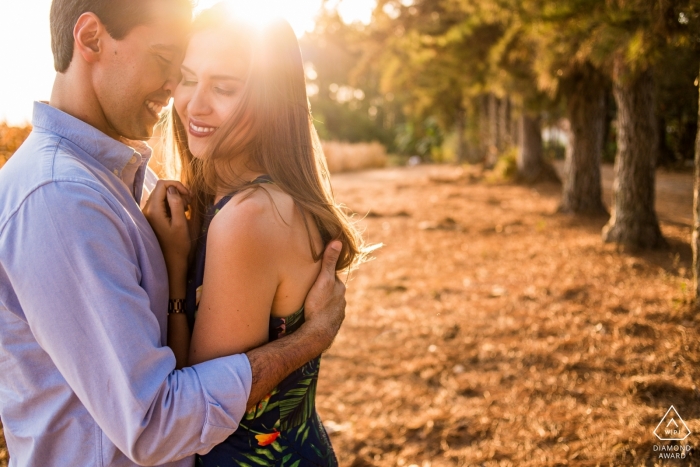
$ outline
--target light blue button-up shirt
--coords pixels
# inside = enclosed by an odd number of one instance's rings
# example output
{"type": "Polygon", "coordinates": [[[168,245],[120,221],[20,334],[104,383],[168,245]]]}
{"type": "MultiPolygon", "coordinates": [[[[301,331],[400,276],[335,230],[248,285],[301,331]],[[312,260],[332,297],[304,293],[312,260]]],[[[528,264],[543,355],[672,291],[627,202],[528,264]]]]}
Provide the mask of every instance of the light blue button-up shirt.
{"type": "Polygon", "coordinates": [[[233,433],[244,414],[251,383],[251,368],[245,354],[221,358],[176,371],[174,355],[166,345],[168,287],[165,263],[155,235],[139,208],[147,156],[135,174],[133,192],[120,178],[136,152],[85,123],[47,105],[36,102],[31,136],[0,171],[0,412],[12,467],[56,467],[157,465],[192,466],[194,453],[204,453],[233,433]]]}

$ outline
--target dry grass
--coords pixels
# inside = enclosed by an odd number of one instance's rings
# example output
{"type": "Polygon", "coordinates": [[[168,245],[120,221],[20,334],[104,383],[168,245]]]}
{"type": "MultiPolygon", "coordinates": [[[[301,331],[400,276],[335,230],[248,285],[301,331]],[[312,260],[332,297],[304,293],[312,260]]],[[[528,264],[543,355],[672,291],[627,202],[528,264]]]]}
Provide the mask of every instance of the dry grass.
{"type": "Polygon", "coordinates": [[[347,143],[331,141],[321,142],[330,173],[350,172],[359,170],[386,167],[388,159],[384,146],[376,142],[368,143],[347,143]]]}
{"type": "Polygon", "coordinates": [[[0,169],[27,137],[31,130],[31,126],[17,127],[13,127],[9,126],[5,123],[0,122],[0,169]]]}
{"type": "MultiPolygon", "coordinates": [[[[324,357],[318,402],[320,415],[335,432],[331,436],[343,466],[533,466],[658,465],[653,431],[670,405],[674,404],[693,432],[700,432],[698,319],[690,305],[690,227],[663,222],[662,229],[672,245],[670,250],[627,255],[600,241],[603,218],[578,218],[555,214],[561,187],[544,184],[533,188],[478,182],[479,176],[448,167],[423,167],[334,176],[335,194],[358,213],[371,213],[363,220],[369,240],[387,245],[349,282],[347,319],[332,349],[324,357]]],[[[692,465],[689,459],[675,465],[692,465]]],[[[695,445],[695,434],[686,443],[695,445]]]]}
{"type": "MultiPolygon", "coordinates": [[[[331,141],[323,141],[322,146],[329,170],[332,173],[350,172],[359,170],[386,167],[388,160],[385,148],[380,144],[375,142],[371,143],[347,143],[331,141]]],[[[161,138],[158,134],[148,143],[153,147],[154,151],[153,157],[149,165],[162,177],[166,176],[163,160],[163,146],[161,138]]]]}

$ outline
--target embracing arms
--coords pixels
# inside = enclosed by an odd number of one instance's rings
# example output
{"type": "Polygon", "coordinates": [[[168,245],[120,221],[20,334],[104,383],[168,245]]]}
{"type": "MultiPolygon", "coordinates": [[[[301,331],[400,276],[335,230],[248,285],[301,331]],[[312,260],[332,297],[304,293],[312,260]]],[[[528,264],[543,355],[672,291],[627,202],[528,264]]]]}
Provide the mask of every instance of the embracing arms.
{"type": "MultiPolygon", "coordinates": [[[[269,299],[276,286],[273,260],[266,251],[250,251],[245,242],[245,235],[267,236],[265,225],[258,225],[259,231],[253,232],[245,228],[231,235],[232,244],[214,246],[207,250],[217,252],[214,258],[208,257],[205,281],[212,290],[203,294],[199,315],[206,314],[211,309],[225,309],[230,305],[240,309],[228,308],[226,314],[254,316],[258,322],[252,323],[253,333],[236,329],[232,320],[230,328],[202,330],[196,329],[189,363],[195,363],[224,355],[245,352],[250,363],[253,381],[248,406],[253,406],[289,374],[320,354],[330,346],[344,318],[345,302],[345,286],[335,275],[335,267],[340,251],[340,242],[332,242],[325,250],[321,271],[305,301],[305,324],[296,332],[279,340],[257,347],[267,340],[267,328],[271,303],[269,299]],[[251,260],[260,266],[255,268],[234,268],[237,263],[250,264],[251,260]],[[230,304],[224,300],[232,296],[241,298],[238,302],[230,304]],[[210,342],[228,337],[228,342],[210,342]],[[225,273],[216,272],[220,268],[227,268],[225,273]],[[205,346],[202,340],[206,338],[210,341],[205,346]]],[[[186,188],[178,183],[163,181],[156,187],[144,211],[160,241],[168,266],[171,289],[171,298],[177,298],[172,291],[184,291],[188,235],[184,210],[186,188]],[[167,216],[166,201],[172,214],[167,216]]],[[[169,324],[175,324],[179,328],[169,331],[169,344],[180,348],[174,350],[176,354],[187,354],[181,343],[188,341],[189,333],[185,321],[175,323],[171,315],[169,324]]],[[[211,325],[215,320],[201,320],[211,325]]],[[[225,241],[228,236],[222,235],[219,239],[225,241]]]]}

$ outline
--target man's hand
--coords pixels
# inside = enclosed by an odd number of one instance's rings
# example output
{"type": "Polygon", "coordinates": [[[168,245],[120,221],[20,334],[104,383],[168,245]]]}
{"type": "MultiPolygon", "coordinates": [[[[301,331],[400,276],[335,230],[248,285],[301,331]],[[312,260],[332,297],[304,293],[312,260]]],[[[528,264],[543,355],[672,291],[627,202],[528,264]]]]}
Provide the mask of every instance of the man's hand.
{"type": "Polygon", "coordinates": [[[346,289],[344,284],[339,280],[336,274],[336,265],[342,245],[339,241],[333,241],[327,247],[324,253],[322,268],[305,301],[305,326],[312,328],[318,336],[323,336],[327,341],[326,349],[331,345],[340,328],[345,316],[345,293],[346,289]]]}
{"type": "Polygon", "coordinates": [[[322,269],[305,302],[305,323],[296,332],[250,351],[246,353],[251,366],[252,382],[248,403],[248,409],[252,408],[288,375],[309,361],[317,357],[331,345],[345,317],[345,286],[336,276],[336,265],[341,247],[341,242],[335,241],[329,244],[324,253],[322,269]]]}

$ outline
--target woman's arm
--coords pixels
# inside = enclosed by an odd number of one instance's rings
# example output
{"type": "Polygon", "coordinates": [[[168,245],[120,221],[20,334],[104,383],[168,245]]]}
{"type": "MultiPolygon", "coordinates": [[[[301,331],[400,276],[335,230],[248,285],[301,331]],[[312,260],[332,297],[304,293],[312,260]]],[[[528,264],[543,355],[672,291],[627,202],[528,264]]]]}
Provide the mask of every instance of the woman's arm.
{"type": "MultiPolygon", "coordinates": [[[[178,182],[164,181],[158,181],[143,211],[157,236],[165,259],[168,273],[169,289],[169,299],[174,300],[184,300],[186,296],[186,282],[188,258],[190,247],[190,240],[185,213],[185,201],[181,195],[187,195],[187,189],[178,182]]],[[[185,313],[168,314],[168,322],[167,343],[175,355],[177,369],[184,368],[187,364],[190,340],[190,332],[185,313]]]]}
{"type": "Polygon", "coordinates": [[[268,341],[270,313],[280,279],[278,264],[283,260],[285,244],[288,233],[281,219],[275,214],[275,210],[268,197],[261,191],[239,201],[235,199],[218,213],[209,228],[207,240],[207,254],[202,293],[192,337],[189,358],[190,365],[227,355],[242,353],[262,345],[268,341]]]}

